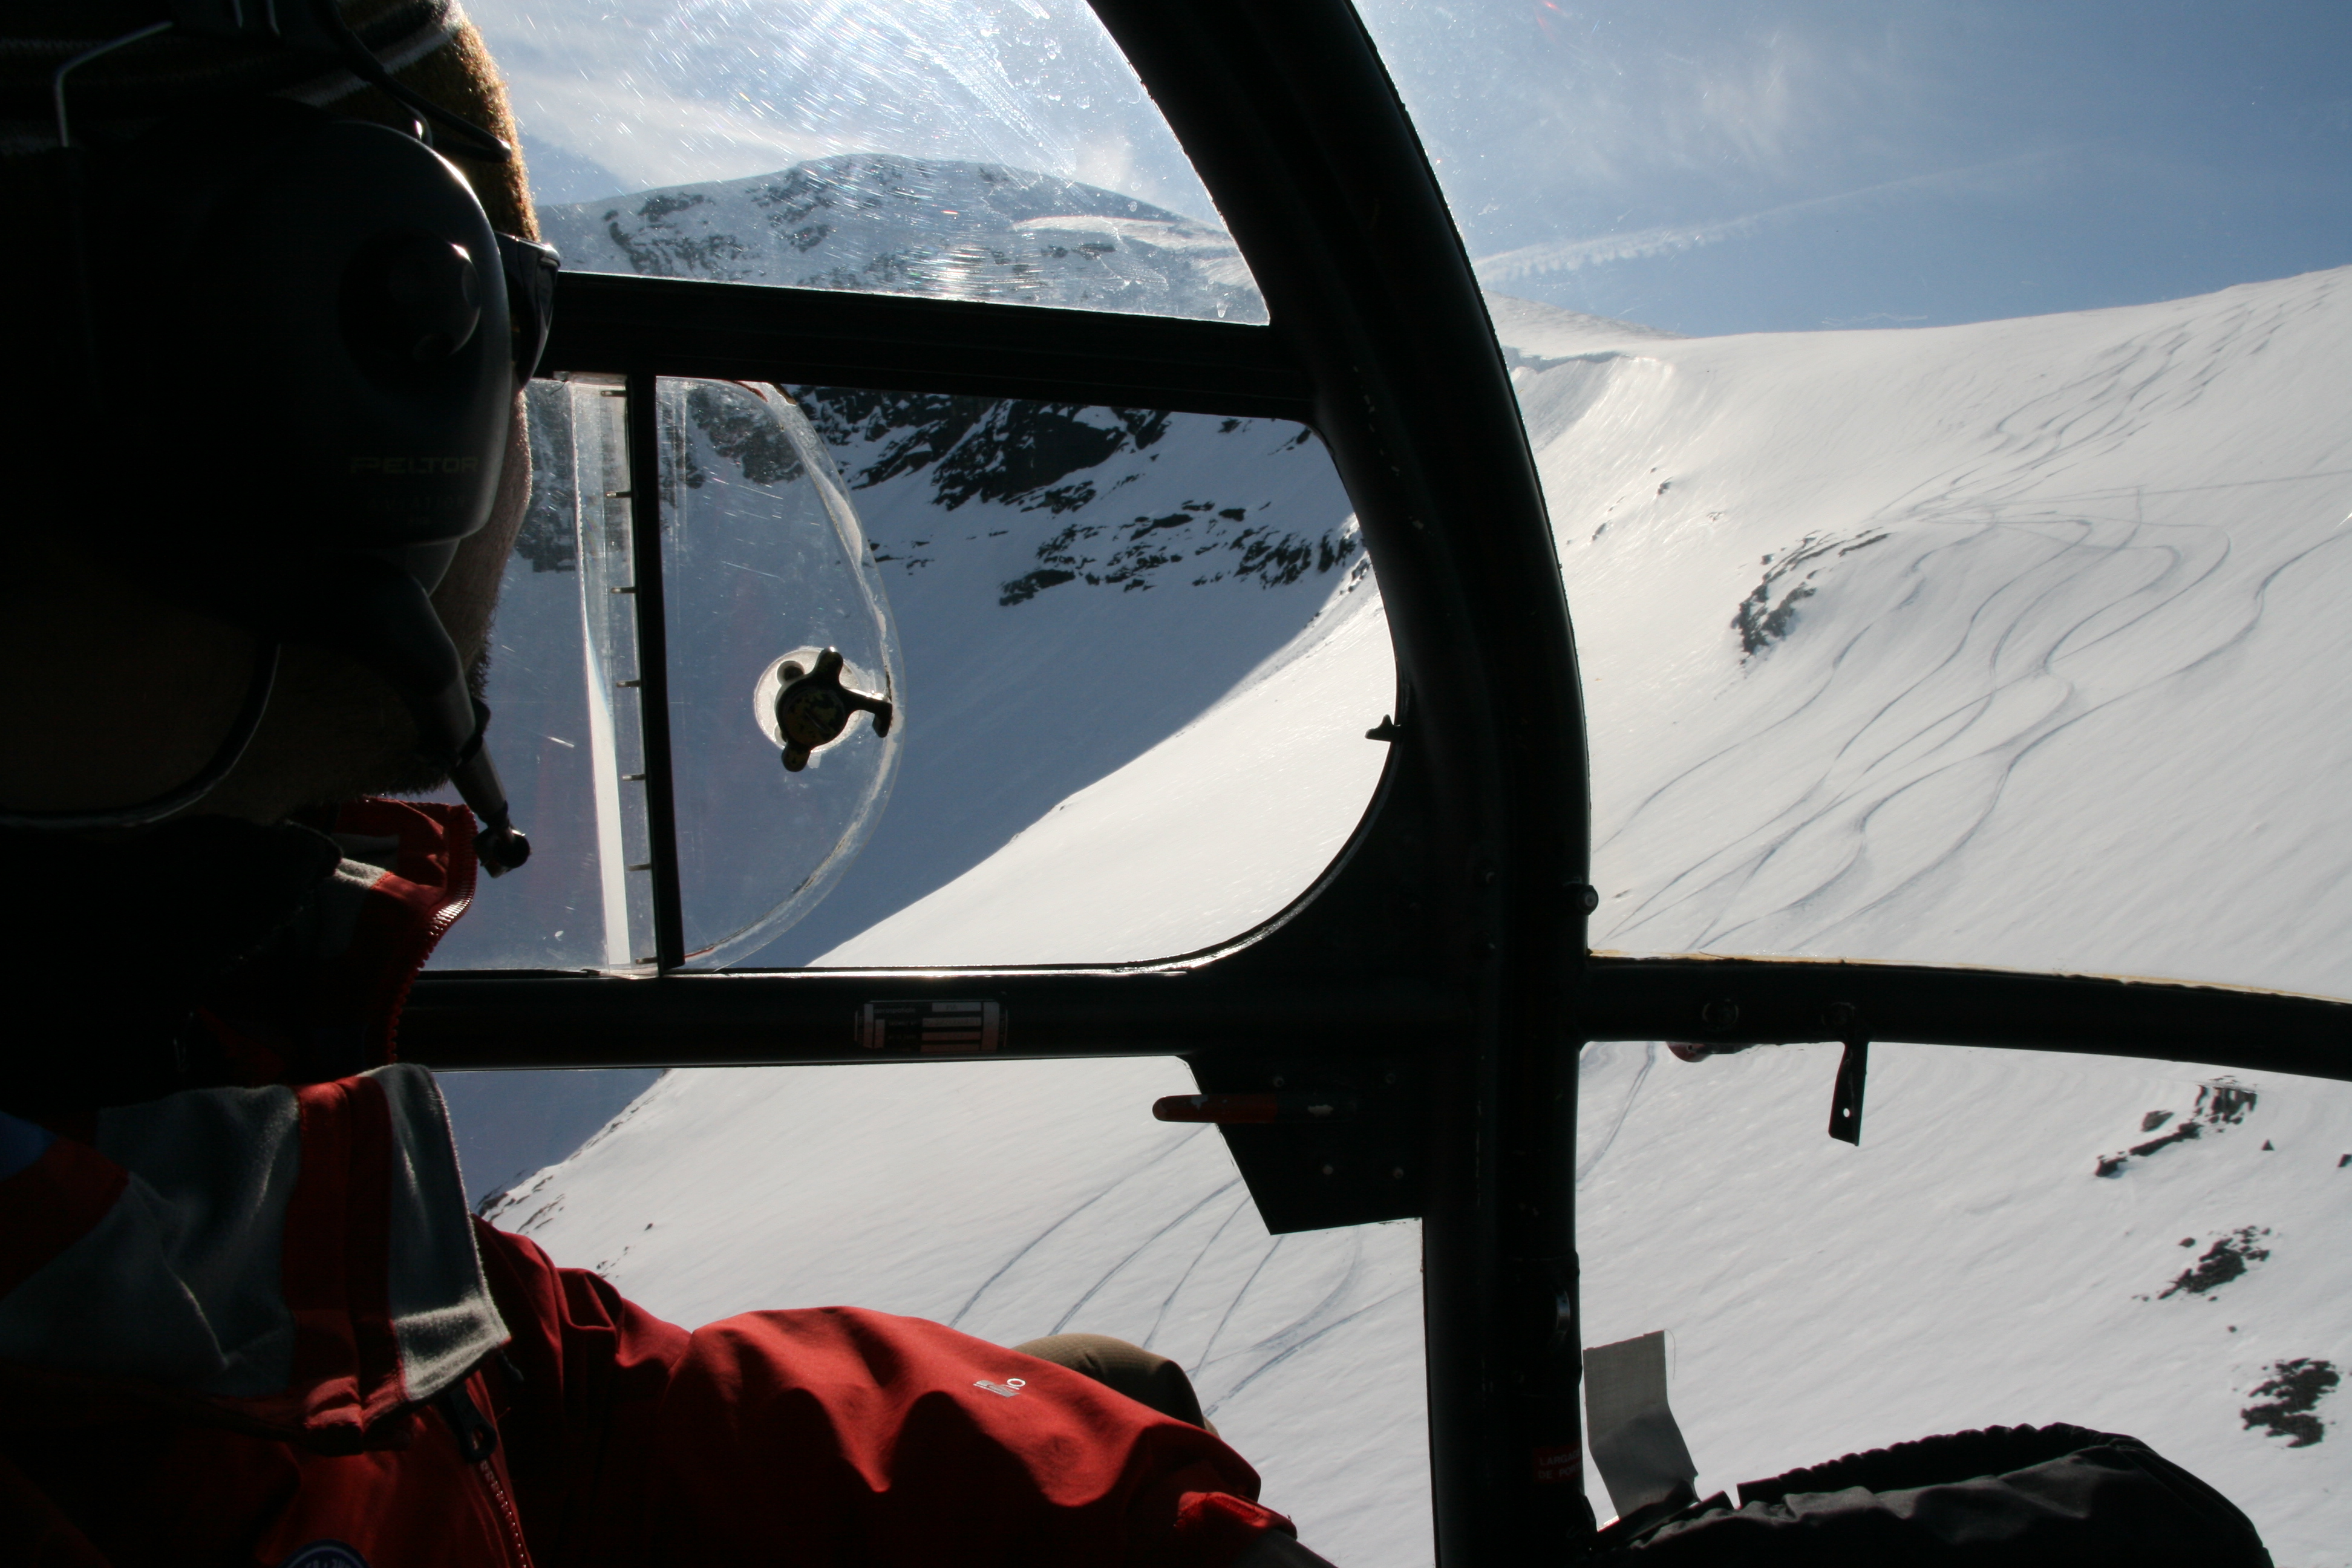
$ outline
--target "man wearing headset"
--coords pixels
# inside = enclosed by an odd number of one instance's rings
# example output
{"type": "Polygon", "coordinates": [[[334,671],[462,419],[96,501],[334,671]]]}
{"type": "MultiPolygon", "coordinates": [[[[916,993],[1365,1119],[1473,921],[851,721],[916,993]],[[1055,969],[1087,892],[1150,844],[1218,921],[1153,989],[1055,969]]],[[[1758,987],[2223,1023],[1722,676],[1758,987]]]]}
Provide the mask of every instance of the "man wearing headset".
{"type": "Polygon", "coordinates": [[[1208,1430],[1173,1365],[1111,1342],[1055,1341],[1023,1354],[935,1325],[852,1310],[751,1313],[688,1334],[467,1215],[438,1091],[392,1059],[407,984],[484,868],[522,863],[483,744],[478,700],[495,594],[530,486],[514,377],[543,339],[547,267],[494,71],[451,0],[82,0],[0,6],[1,175],[17,219],[6,267],[13,342],[5,423],[14,489],[1,649],[0,839],[16,1027],[0,1055],[0,1561],[302,1565],[737,1562],[1274,1566],[1320,1563],[1254,1500],[1255,1473],[1208,1430]],[[394,468],[453,476],[473,514],[333,551],[251,521],[330,440],[341,359],[485,449],[418,458],[381,442],[334,460],[294,513],[332,513],[394,468]],[[459,239],[420,239],[369,205],[419,180],[459,239]],[[251,243],[224,217],[259,185],[292,226],[251,243]],[[336,223],[362,226],[320,295],[307,246],[336,223]],[[474,810],[380,799],[455,778],[474,810]],[[319,384],[237,370],[318,357],[319,384]],[[306,289],[341,313],[304,326],[306,289]]]}

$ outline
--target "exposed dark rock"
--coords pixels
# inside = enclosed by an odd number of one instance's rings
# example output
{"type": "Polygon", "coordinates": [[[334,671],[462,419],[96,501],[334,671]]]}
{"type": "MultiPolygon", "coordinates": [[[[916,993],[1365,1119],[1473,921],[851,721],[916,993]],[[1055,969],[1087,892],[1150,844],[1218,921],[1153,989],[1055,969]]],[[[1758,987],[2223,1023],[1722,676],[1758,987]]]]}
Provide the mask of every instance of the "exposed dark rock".
{"type": "Polygon", "coordinates": [[[2257,1244],[2258,1238],[2270,1235],[2268,1227],[2245,1226],[2219,1237],[2189,1268],[2177,1277],[2158,1299],[2166,1299],[2181,1293],[2204,1295],[2242,1276],[2253,1263],[2268,1259],[2269,1249],[2257,1244]]]}
{"type": "MultiPolygon", "coordinates": [[[[708,437],[714,450],[738,465],[745,480],[756,484],[781,484],[798,478],[803,468],[797,454],[763,405],[732,388],[698,381],[687,387],[686,403],[689,420],[708,437]]],[[[679,466],[677,479],[688,488],[700,488],[709,477],[694,460],[690,446],[680,444],[668,457],[679,466]]]]}
{"type": "Polygon", "coordinates": [[[1171,417],[1165,411],[1115,409],[946,395],[800,387],[794,395],[817,430],[837,452],[867,446],[876,449],[845,468],[845,478],[852,489],[868,489],[905,474],[935,468],[934,489],[940,506],[951,510],[975,500],[1059,513],[1076,510],[1097,499],[1097,487],[1088,479],[1063,482],[1125,450],[1142,451],[1163,438],[1171,417]]]}
{"type": "Polygon", "coordinates": [[[2204,1124],[2197,1121],[2184,1121],[2170,1131],[2152,1140],[2132,1146],[2128,1152],[2130,1156],[2146,1157],[2163,1148],[2180,1142],[2198,1140],[2202,1135],[2204,1124]]]}
{"type": "Polygon", "coordinates": [[[1888,534],[1879,532],[1849,542],[1834,536],[1808,535],[1795,549],[1762,558],[1766,575],[1736,610],[1732,625],[1740,638],[1743,660],[1788,637],[1799,621],[1798,606],[1816,594],[1815,582],[1822,571],[1836,560],[1883,541],[1888,534]]]}
{"type": "MultiPolygon", "coordinates": [[[[2239,1124],[2258,1102],[2258,1092],[2234,1084],[2218,1083],[2201,1087],[2193,1112],[2168,1133],[2129,1147],[2126,1152],[2100,1156],[2094,1170],[2096,1176],[2110,1178],[2120,1175],[2135,1158],[2146,1158],[2167,1147],[2200,1139],[2209,1129],[2218,1130],[2239,1124]]],[[[2174,1114],[2168,1110],[2152,1110],[2142,1118],[2141,1131],[2147,1131],[2163,1125],[2174,1114]]]]}
{"type": "Polygon", "coordinates": [[[638,225],[625,226],[616,216],[607,219],[606,235],[637,273],[661,276],[731,275],[739,263],[750,254],[750,247],[737,236],[728,233],[690,236],[650,226],[663,217],[701,204],[704,196],[655,195],[637,212],[638,225]]]}
{"type": "Polygon", "coordinates": [[[999,604],[1008,606],[1025,602],[1045,588],[1073,580],[1075,574],[1069,572],[1053,569],[1039,569],[1002,585],[999,604]]]}
{"type": "Polygon", "coordinates": [[[2232,1084],[2218,1083],[2200,1090],[2198,1111],[2210,1122],[2236,1124],[2257,1104],[2257,1092],[2232,1084]]]}
{"type": "Polygon", "coordinates": [[[2339,1384],[2339,1373],[2328,1361],[2314,1358],[2297,1358],[2272,1363],[2270,1377],[2251,1391],[2258,1402],[2241,1411],[2246,1429],[2263,1428],[2273,1436],[2287,1436],[2292,1447],[2309,1447],[2324,1440],[2325,1424],[2315,1412],[2318,1402],[2339,1384]]]}
{"type": "Polygon", "coordinates": [[[1055,514],[1080,509],[1093,501],[1097,496],[1092,481],[1079,481],[1072,484],[1059,486],[1039,491],[1036,497],[1037,505],[1024,510],[1044,510],[1055,514]]]}
{"type": "MultiPolygon", "coordinates": [[[[1096,467],[1129,444],[1132,431],[1094,424],[1080,416],[1090,411],[1060,405],[1006,400],[993,403],[972,430],[940,458],[933,487],[940,505],[950,511],[974,500],[1021,504],[1076,471],[1096,467]]],[[[1066,497],[1033,504],[1055,510],[1068,510],[1066,497]]]]}

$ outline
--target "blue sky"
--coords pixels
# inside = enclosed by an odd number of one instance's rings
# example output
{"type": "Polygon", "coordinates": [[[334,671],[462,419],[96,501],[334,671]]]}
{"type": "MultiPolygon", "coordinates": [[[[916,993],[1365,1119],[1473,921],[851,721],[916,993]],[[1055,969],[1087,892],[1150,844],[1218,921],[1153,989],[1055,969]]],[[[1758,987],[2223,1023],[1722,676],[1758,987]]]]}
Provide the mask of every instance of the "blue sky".
{"type": "Polygon", "coordinates": [[[2170,298],[2352,261],[2352,7],[2337,3],[2225,4],[2172,0],[1683,0],[1593,5],[1566,0],[1366,0],[1361,8],[1416,120],[1482,275],[1504,291],[1686,332],[1951,322],[2170,298]]]}

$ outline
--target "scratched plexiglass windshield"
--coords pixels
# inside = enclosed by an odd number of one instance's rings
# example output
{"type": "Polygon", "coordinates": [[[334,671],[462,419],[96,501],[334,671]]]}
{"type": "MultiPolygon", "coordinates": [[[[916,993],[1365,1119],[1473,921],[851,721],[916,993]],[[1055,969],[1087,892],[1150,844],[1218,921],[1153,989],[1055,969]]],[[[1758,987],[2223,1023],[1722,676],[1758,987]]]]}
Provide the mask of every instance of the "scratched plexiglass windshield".
{"type": "Polygon", "coordinates": [[[484,0],[467,8],[507,75],[541,225],[572,268],[1263,322],[1264,302],[1200,182],[1129,64],[1082,0],[484,0]]]}

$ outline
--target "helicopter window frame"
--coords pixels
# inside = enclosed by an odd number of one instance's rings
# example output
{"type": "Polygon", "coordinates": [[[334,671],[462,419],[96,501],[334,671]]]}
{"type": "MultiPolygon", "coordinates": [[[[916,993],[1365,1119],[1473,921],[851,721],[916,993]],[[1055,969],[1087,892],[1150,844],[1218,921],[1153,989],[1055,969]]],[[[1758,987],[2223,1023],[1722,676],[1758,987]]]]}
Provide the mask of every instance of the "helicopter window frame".
{"type": "Polygon", "coordinates": [[[1009,1056],[1179,1055],[1216,1091],[1308,1056],[1414,1108],[1387,1136],[1412,1176],[1391,1193],[1320,1179],[1279,1128],[1229,1142],[1269,1224],[1285,1230],[1413,1212],[1424,1220],[1433,1511],[1442,1559],[1454,1564],[1569,1545],[1591,1531],[1580,1466],[1538,1483],[1527,1453],[1581,1439],[1573,1186],[1577,1051],[1588,1040],[1680,1038],[1752,1044],[1845,1039],[2130,1055],[2352,1080],[2352,1003],[2211,985],[1925,965],[1780,959],[1619,957],[1589,949],[1589,774],[1571,629],[1541,493],[1485,307],[1408,118],[1348,0],[1257,9],[1240,0],[1095,0],[1230,221],[1268,299],[1274,326],[1118,316],[999,304],[596,275],[563,279],[547,365],[577,371],[794,381],[1284,417],[1317,429],[1361,516],[1397,640],[1399,701],[1388,769],[1346,849],[1318,880],[1275,919],[1213,949],[1141,964],[976,969],[732,972],[625,977],[481,971],[423,976],[402,1029],[407,1055],[445,1068],[746,1065],[874,1060],[849,1038],[856,1009],[875,1000],[989,995],[1021,1020],[1009,1056]],[[1408,905],[1417,912],[1410,948],[1388,929],[1408,905]]]}

